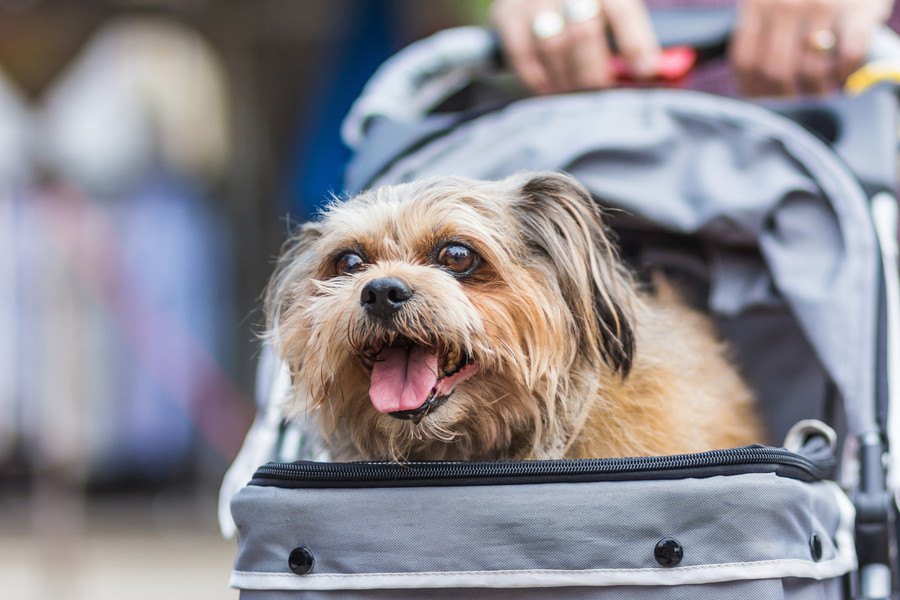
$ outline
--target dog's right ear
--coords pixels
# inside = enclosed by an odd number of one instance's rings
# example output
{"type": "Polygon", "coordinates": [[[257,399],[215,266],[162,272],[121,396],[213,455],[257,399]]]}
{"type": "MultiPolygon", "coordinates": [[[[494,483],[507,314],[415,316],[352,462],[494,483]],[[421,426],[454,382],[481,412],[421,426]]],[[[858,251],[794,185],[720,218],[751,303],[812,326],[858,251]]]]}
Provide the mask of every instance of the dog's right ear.
{"type": "Polygon", "coordinates": [[[283,316],[284,309],[293,305],[300,291],[300,286],[312,276],[315,268],[315,253],[310,251],[322,235],[322,224],[314,221],[303,224],[298,231],[289,237],[282,246],[276,268],[266,290],[264,304],[267,328],[272,333],[283,316]]]}
{"type": "Polygon", "coordinates": [[[581,336],[580,345],[607,364],[613,371],[625,376],[630,372],[635,346],[632,322],[635,289],[630,275],[619,260],[603,221],[601,212],[588,191],[573,177],[560,173],[533,173],[513,178],[517,196],[514,206],[526,240],[532,251],[541,258],[541,262],[549,265],[558,282],[562,296],[574,317],[581,336]]]}

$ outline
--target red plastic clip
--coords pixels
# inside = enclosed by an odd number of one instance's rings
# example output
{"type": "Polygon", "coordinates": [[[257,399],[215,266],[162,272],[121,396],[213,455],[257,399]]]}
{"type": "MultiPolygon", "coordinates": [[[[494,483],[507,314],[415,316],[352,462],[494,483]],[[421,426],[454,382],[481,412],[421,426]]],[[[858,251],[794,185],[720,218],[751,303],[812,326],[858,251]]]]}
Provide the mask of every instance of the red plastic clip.
{"type": "MultiPolygon", "coordinates": [[[[684,78],[691,70],[697,61],[697,54],[695,50],[686,46],[663,49],[659,57],[657,74],[654,81],[672,83],[677,82],[684,78]]],[[[620,57],[612,57],[612,68],[618,82],[633,82],[636,80],[631,75],[627,63],[620,57]]]]}

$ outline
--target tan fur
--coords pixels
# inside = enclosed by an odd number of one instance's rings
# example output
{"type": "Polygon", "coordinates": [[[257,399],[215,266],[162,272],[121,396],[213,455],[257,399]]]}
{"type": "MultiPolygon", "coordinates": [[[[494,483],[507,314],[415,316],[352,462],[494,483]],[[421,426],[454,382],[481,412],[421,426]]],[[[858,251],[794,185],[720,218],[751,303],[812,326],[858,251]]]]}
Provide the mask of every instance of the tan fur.
{"type": "Polygon", "coordinates": [[[295,395],[290,407],[295,418],[313,415],[336,459],[427,460],[638,456],[700,451],[763,441],[749,391],[726,359],[708,320],[680,303],[671,291],[652,296],[639,291],[613,250],[599,212],[588,193],[573,179],[560,173],[522,174],[496,183],[445,177],[377,189],[331,206],[320,222],[309,224],[288,245],[267,295],[267,313],[274,342],[291,368],[295,395]],[[369,374],[361,357],[398,334],[425,346],[462,348],[477,361],[481,371],[455,389],[448,401],[417,424],[378,413],[368,398],[369,374]],[[416,291],[390,328],[370,320],[358,301],[366,282],[384,276],[400,277],[416,291]],[[447,241],[463,242],[477,251],[484,263],[469,279],[458,280],[432,263],[435,251],[447,241]],[[346,249],[364,253],[369,266],[353,275],[337,275],[334,262],[346,249]]]}
{"type": "Polygon", "coordinates": [[[568,455],[575,457],[662,455],[731,447],[764,441],[747,388],[724,357],[725,346],[717,342],[708,318],[678,303],[671,297],[661,301],[649,299],[639,326],[637,344],[639,351],[631,374],[618,385],[608,387],[603,395],[606,401],[594,405],[582,434],[568,455]]]}

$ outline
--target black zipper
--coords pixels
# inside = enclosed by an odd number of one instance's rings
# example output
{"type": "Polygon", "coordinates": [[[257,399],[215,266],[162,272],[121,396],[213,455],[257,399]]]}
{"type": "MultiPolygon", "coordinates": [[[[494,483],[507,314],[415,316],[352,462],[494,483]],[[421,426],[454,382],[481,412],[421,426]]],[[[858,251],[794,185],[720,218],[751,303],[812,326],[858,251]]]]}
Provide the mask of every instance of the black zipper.
{"type": "Polygon", "coordinates": [[[834,466],[834,459],[829,449],[815,443],[806,447],[798,453],[784,449],[758,445],[692,454],[646,457],[597,459],[517,461],[467,462],[357,462],[337,463],[302,461],[287,463],[268,463],[257,470],[249,485],[293,488],[392,487],[529,484],[536,483],[561,483],[634,480],[695,478],[752,473],[768,473],[804,481],[816,481],[828,477],[834,466]]]}

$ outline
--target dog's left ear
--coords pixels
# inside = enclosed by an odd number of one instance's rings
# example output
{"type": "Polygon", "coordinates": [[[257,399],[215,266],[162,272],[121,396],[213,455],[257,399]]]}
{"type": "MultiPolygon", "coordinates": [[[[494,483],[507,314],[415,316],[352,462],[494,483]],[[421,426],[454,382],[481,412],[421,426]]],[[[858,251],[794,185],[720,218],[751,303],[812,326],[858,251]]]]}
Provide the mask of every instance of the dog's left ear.
{"type": "Polygon", "coordinates": [[[537,173],[514,178],[517,189],[514,207],[531,250],[547,262],[555,275],[566,303],[576,319],[582,336],[581,344],[623,377],[630,371],[635,349],[635,341],[631,323],[634,298],[634,286],[630,275],[620,261],[612,245],[599,208],[587,190],[571,176],[559,173],[537,173]]]}
{"type": "Polygon", "coordinates": [[[298,285],[308,282],[311,278],[317,254],[313,251],[315,244],[322,236],[322,225],[318,222],[312,221],[302,225],[298,231],[291,235],[283,245],[277,265],[265,293],[264,304],[267,326],[271,332],[282,319],[284,310],[289,310],[296,302],[298,285]]]}

